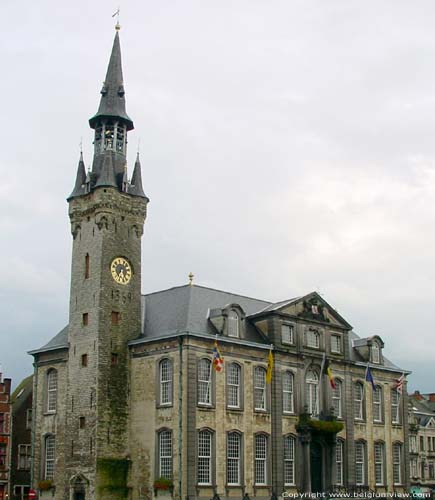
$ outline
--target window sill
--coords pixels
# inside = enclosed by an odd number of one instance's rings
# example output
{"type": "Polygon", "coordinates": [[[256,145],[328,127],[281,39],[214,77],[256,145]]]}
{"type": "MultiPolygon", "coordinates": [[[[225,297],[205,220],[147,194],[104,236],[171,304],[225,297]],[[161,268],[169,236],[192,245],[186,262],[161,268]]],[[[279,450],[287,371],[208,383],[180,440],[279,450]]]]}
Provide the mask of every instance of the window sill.
{"type": "Polygon", "coordinates": [[[198,409],[203,410],[207,410],[207,411],[211,410],[215,410],[215,406],[213,405],[204,404],[198,403],[197,406],[198,409]]]}
{"type": "Polygon", "coordinates": [[[293,417],[298,416],[294,413],[296,412],[291,412],[283,411],[283,416],[286,417],[293,417]]]}
{"type": "Polygon", "coordinates": [[[167,403],[165,404],[157,404],[156,407],[158,409],[172,408],[173,407],[173,403],[167,403]]]}
{"type": "Polygon", "coordinates": [[[45,416],[55,415],[58,413],[55,411],[51,411],[49,412],[47,411],[42,414],[45,416]]]}
{"type": "Polygon", "coordinates": [[[268,415],[271,413],[266,409],[254,409],[254,414],[268,415]]]}
{"type": "Polygon", "coordinates": [[[226,408],[228,412],[240,413],[244,411],[244,408],[240,407],[235,407],[227,406],[226,408]]]}

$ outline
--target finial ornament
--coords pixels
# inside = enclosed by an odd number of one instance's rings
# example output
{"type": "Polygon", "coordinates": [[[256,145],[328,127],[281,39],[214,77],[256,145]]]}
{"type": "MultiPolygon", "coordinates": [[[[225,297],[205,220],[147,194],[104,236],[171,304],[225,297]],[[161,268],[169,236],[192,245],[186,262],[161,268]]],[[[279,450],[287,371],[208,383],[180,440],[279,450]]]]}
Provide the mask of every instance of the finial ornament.
{"type": "Polygon", "coordinates": [[[117,16],[117,21],[115,26],[115,30],[118,31],[122,28],[121,27],[119,23],[119,19],[120,9],[119,6],[117,10],[112,16],[112,18],[116,16],[117,16]]]}
{"type": "Polygon", "coordinates": [[[188,276],[189,280],[189,286],[192,286],[193,285],[193,281],[194,275],[191,271],[188,276]]]}

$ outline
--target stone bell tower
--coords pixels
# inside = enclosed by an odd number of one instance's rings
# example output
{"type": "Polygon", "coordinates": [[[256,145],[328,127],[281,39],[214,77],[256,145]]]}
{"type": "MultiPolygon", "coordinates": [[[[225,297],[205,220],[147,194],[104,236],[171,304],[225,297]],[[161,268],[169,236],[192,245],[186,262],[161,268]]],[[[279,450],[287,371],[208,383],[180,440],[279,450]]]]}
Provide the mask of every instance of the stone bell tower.
{"type": "Polygon", "coordinates": [[[133,129],[133,123],[126,112],[118,25],[97,113],[88,122],[95,132],[92,170],[87,172],[81,155],[79,162],[75,186],[68,200],[73,241],[69,325],[69,346],[66,417],[65,468],[65,488],[71,493],[64,498],[80,499],[87,498],[125,498],[125,477],[128,473],[128,448],[129,378],[128,341],[138,337],[141,330],[141,241],[148,200],[143,191],[139,157],[137,157],[131,177],[128,181],[126,157],[128,132],[133,129]],[[114,480],[114,473],[118,474],[118,480],[114,480]]]}

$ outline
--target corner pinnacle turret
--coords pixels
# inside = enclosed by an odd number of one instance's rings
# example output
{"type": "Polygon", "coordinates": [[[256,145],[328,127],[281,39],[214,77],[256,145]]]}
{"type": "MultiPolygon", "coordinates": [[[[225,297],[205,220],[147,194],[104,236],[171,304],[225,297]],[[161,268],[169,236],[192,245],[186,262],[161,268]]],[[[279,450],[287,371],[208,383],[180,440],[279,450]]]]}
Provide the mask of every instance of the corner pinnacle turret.
{"type": "Polygon", "coordinates": [[[95,130],[94,141],[94,154],[91,171],[86,175],[82,158],[78,169],[76,183],[72,193],[69,198],[85,195],[102,186],[117,188],[119,192],[123,192],[135,196],[146,198],[141,185],[140,163],[136,162],[132,178],[132,184],[128,183],[127,170],[127,135],[134,127],[133,122],[127,114],[126,109],[125,93],[122,68],[119,29],[118,23],[104,83],[101,92],[101,97],[98,111],[89,121],[90,127],[95,130]]]}

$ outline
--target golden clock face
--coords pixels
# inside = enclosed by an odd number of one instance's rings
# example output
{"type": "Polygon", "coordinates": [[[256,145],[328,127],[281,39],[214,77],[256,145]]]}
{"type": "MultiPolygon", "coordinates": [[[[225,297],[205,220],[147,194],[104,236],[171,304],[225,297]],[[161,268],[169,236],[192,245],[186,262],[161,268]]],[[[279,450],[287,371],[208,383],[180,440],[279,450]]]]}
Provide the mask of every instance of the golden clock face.
{"type": "Polygon", "coordinates": [[[116,282],[123,285],[127,285],[130,281],[132,276],[132,271],[131,266],[127,259],[120,257],[116,257],[112,262],[110,267],[112,276],[115,281],[116,282]]]}

